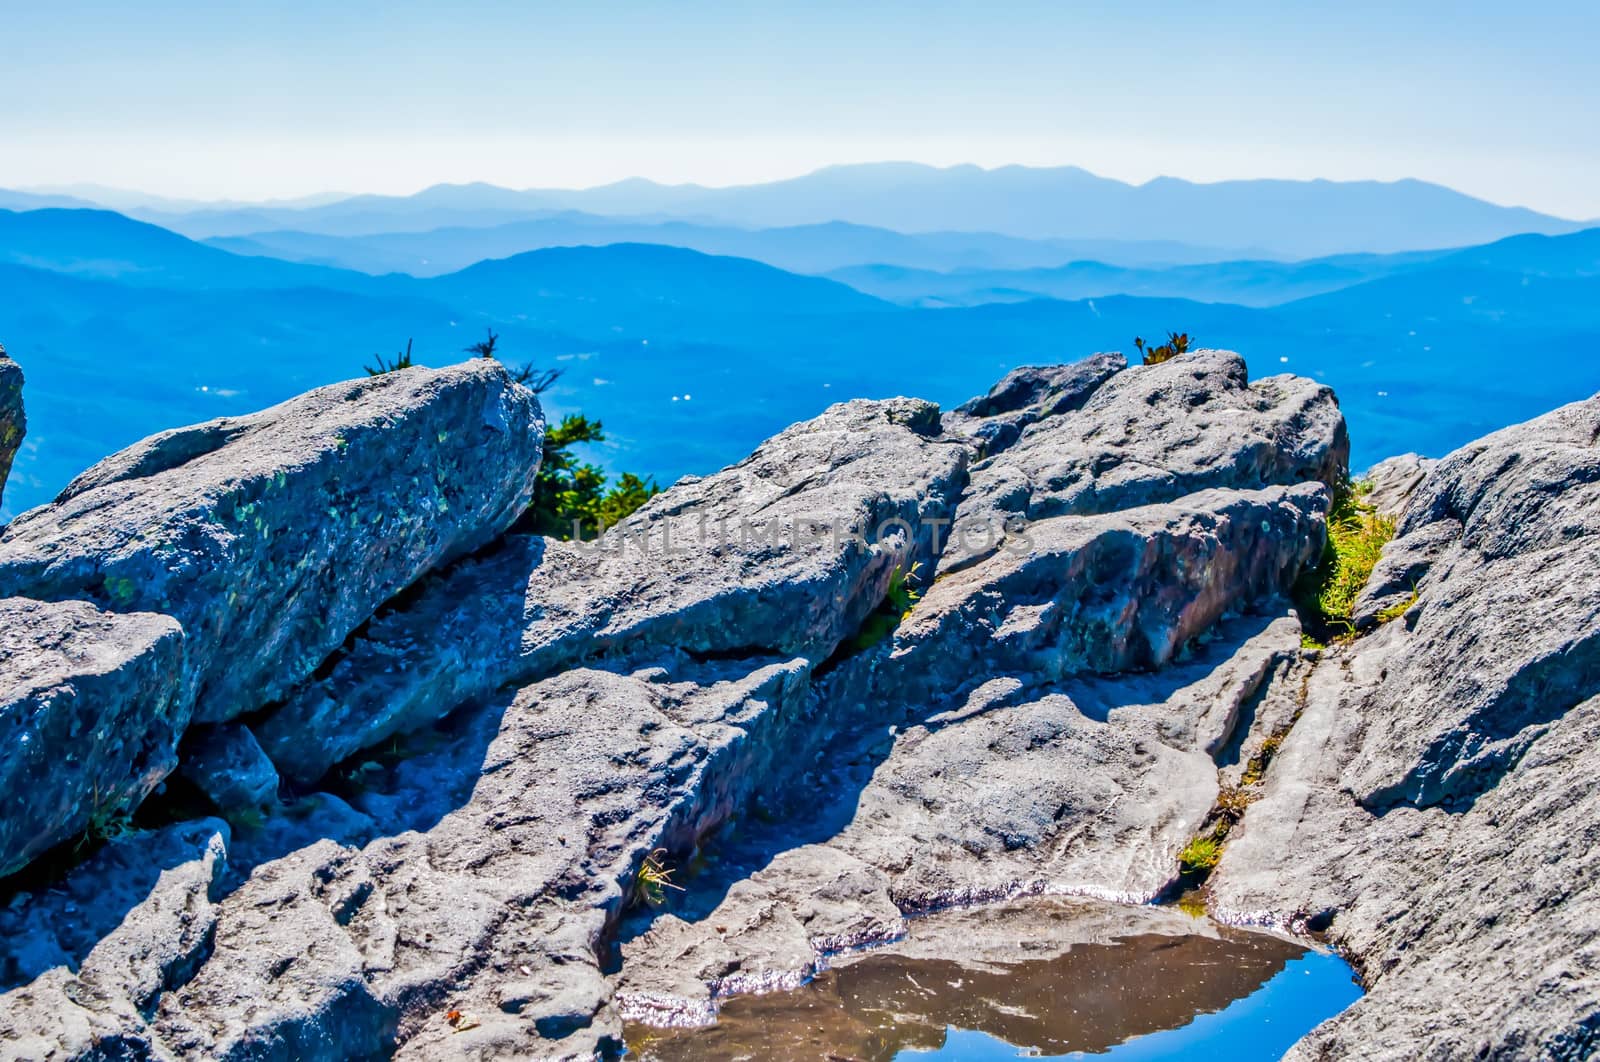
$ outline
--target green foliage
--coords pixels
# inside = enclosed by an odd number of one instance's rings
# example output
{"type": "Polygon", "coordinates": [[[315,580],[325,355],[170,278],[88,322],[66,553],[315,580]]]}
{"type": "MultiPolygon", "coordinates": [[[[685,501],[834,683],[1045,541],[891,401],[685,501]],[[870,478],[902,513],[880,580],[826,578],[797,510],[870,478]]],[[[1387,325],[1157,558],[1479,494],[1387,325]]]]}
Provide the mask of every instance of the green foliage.
{"type": "Polygon", "coordinates": [[[665,860],[666,850],[658,848],[645,857],[635,878],[634,885],[635,902],[654,907],[662,906],[666,902],[667,890],[685,891],[682,887],[672,882],[673,869],[665,860]]]}
{"type": "Polygon", "coordinates": [[[1395,535],[1395,520],[1377,512],[1368,499],[1372,488],[1370,483],[1358,482],[1336,490],[1333,505],[1328,517],[1328,535],[1321,561],[1299,593],[1301,604],[1313,626],[1332,635],[1348,638],[1353,636],[1352,616],[1354,603],[1370,577],[1384,547],[1395,535]]]}
{"type": "Polygon", "coordinates": [[[1264,779],[1271,762],[1278,752],[1287,733],[1286,731],[1268,736],[1247,763],[1241,775],[1241,785],[1247,787],[1259,785],[1264,779]]]}
{"type": "Polygon", "coordinates": [[[596,536],[635,511],[661,490],[657,484],[628,472],[620,476],[615,486],[607,489],[605,473],[596,465],[581,461],[571,450],[577,445],[605,441],[602,423],[579,414],[567,414],[558,424],[547,427],[535,498],[525,520],[533,532],[563,539],[596,536]]]}
{"type": "Polygon", "coordinates": [[[113,841],[137,832],[132,820],[132,811],[119,801],[112,799],[102,799],[97,786],[92,795],[90,816],[83,833],[75,847],[75,852],[105,842],[113,841]]]}
{"type": "MultiPolygon", "coordinates": [[[[553,369],[539,370],[529,362],[519,367],[507,369],[513,381],[526,387],[536,394],[542,393],[550,388],[562,375],[562,369],[553,369]]],[[[469,345],[463,350],[467,353],[487,359],[498,359],[498,334],[491,329],[487,329],[486,339],[469,345]]]]}
{"type": "Polygon", "coordinates": [[[1191,339],[1188,333],[1168,332],[1168,340],[1165,344],[1147,347],[1143,338],[1136,337],[1135,345],[1142,355],[1144,364],[1149,365],[1158,364],[1169,360],[1178,355],[1186,353],[1190,349],[1191,339]]]}
{"type": "Polygon", "coordinates": [[[1179,854],[1180,868],[1187,874],[1207,874],[1216,867],[1220,860],[1224,844],[1214,836],[1200,836],[1192,839],[1179,854]]]}
{"type": "Polygon", "coordinates": [[[364,367],[367,374],[371,377],[375,377],[413,367],[412,352],[412,340],[408,339],[406,350],[397,354],[394,359],[386,359],[380,354],[374,354],[374,365],[364,367]]]}
{"type": "Polygon", "coordinates": [[[866,617],[860,629],[849,643],[853,649],[860,651],[868,650],[885,640],[909,613],[922,595],[910,585],[922,567],[919,562],[908,570],[898,564],[892,572],[885,597],[878,607],[866,617]]]}
{"type": "Polygon", "coordinates": [[[1200,889],[1190,889],[1181,894],[1176,903],[1177,908],[1185,914],[1192,918],[1200,919],[1208,916],[1208,909],[1204,894],[1200,889]]]}
{"type": "MultiPolygon", "coordinates": [[[[607,488],[607,476],[597,465],[581,461],[572,451],[575,446],[604,442],[602,423],[579,414],[569,414],[546,430],[535,498],[518,526],[536,533],[563,539],[595,537],[633,513],[662,489],[652,480],[624,472],[613,486],[607,488]]],[[[538,394],[548,389],[562,375],[559,369],[540,370],[527,364],[508,370],[513,380],[538,394]]],[[[391,360],[375,354],[375,364],[364,368],[370,377],[412,367],[412,342],[408,340],[406,350],[391,360]]],[[[468,345],[464,352],[483,358],[499,360],[499,335],[489,328],[485,339],[468,345]]],[[[341,438],[340,451],[346,446],[341,438]]]]}
{"type": "Polygon", "coordinates": [[[1419,601],[1419,594],[1414,588],[1407,598],[1400,602],[1381,610],[1377,614],[1377,619],[1380,624],[1388,623],[1399,618],[1409,611],[1419,601]]]}
{"type": "Polygon", "coordinates": [[[911,581],[917,578],[921,567],[921,563],[915,563],[908,571],[898,564],[892,573],[885,599],[886,609],[903,620],[922,595],[910,585],[911,581]]]}

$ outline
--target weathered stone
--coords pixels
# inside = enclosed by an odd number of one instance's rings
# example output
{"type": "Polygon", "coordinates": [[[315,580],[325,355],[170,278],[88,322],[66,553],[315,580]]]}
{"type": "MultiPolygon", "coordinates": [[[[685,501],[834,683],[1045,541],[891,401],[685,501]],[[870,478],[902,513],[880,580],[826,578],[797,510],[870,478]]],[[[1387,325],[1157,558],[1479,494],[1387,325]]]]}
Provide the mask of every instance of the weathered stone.
{"type": "MultiPolygon", "coordinates": [[[[1094,514],[1171,501],[1208,488],[1253,489],[1306,482],[1336,483],[1345,476],[1349,443],[1343,419],[1330,389],[1303,378],[1277,375],[1250,384],[1243,359],[1229,351],[1200,351],[1157,364],[1134,366],[1104,378],[1073,412],[1029,424],[1009,448],[973,466],[971,486],[958,509],[953,545],[941,560],[941,570],[950,570],[992,553],[1006,537],[1030,521],[1066,514],[1094,514]]],[[[1086,372],[1085,387],[1099,375],[1086,372]]]]}
{"type": "Polygon", "coordinates": [[[172,770],[186,714],[178,676],[182,660],[182,631],[172,618],[144,613],[113,615],[84,602],[48,603],[10,597],[0,600],[0,722],[6,735],[0,750],[0,876],[14,872],[58,842],[103,831],[117,822],[172,770]]]}
{"type": "Polygon", "coordinates": [[[542,448],[543,423],[537,400],[493,361],[478,359],[442,370],[412,369],[316,390],[263,412],[159,434],[123,451],[80,476],[55,503],[19,516],[0,537],[0,593],[52,600],[81,597],[117,612],[152,611],[174,616],[185,631],[185,671],[199,721],[223,721],[279,697],[310,672],[382,603],[434,567],[489,543],[521,513],[530,498],[542,448]]]}
{"type": "Polygon", "coordinates": [[[228,827],[219,820],[203,819],[114,839],[55,888],[35,896],[17,895],[0,913],[0,936],[7,941],[0,974],[0,1059],[33,1059],[64,1057],[160,1057],[143,1018],[164,994],[189,979],[210,954],[216,922],[215,906],[226,858],[228,827]]]}
{"type": "Polygon", "coordinates": [[[405,607],[376,617],[322,679],[306,684],[256,730],[263,745],[284,774],[306,785],[354,751],[435,720],[455,707],[509,683],[524,683],[592,658],[670,646],[703,655],[767,652],[824,659],[882,599],[895,568],[909,569],[930,552],[933,520],[947,523],[965,479],[967,450],[940,435],[935,406],[901,399],[844,403],[767,441],[748,459],[712,476],[682,481],[591,545],[512,535],[491,554],[457,566],[424,587],[405,607]]]}
{"type": "MultiPolygon", "coordinates": [[[[739,466],[674,486],[592,548],[516,534],[435,572],[357,631],[342,651],[248,724],[291,784],[286,804],[236,832],[230,852],[234,889],[214,904],[211,954],[145,1004],[106,1002],[120,1043],[153,1045],[177,1058],[588,1057],[621,1037],[621,1008],[710,1007],[719,993],[794,983],[830,951],[903,933],[910,910],[1053,890],[1144,900],[1171,885],[1177,851],[1211,810],[1220,775],[1283,714],[1260,694],[1299,654],[1281,594],[1321,549],[1326,489],[1305,479],[1342,464],[1342,423],[1326,391],[1292,381],[1247,386],[1226,355],[1116,373],[1114,360],[1019,375],[982,405],[940,421],[935,406],[910,400],[847,403],[775,437],[739,466]],[[907,617],[885,603],[895,576],[950,555],[940,531],[962,502],[974,454],[1046,456],[1083,416],[1178,434],[1181,415],[1159,403],[1199,395],[1208,372],[1230,393],[1199,417],[1223,470],[1212,477],[1177,454],[1159,474],[1095,464],[1095,505],[1020,510],[1022,549],[994,551],[931,585],[907,617]],[[660,885],[673,916],[654,917],[639,870],[648,855],[683,874],[698,852],[706,863],[687,894],[660,885]],[[612,931],[623,941],[620,978],[600,952],[612,931]],[[318,780],[335,792],[293,797],[318,780]]],[[[41,1048],[81,1056],[77,1026],[46,1035],[41,1048]]],[[[52,972],[17,991],[44,992],[52,972]]]]}
{"type": "Polygon", "coordinates": [[[1379,514],[1396,519],[1402,517],[1412,496],[1431,470],[1437,465],[1437,461],[1411,453],[1385,459],[1364,473],[1362,479],[1371,484],[1371,490],[1365,499],[1379,514]]]}
{"type": "Polygon", "coordinates": [[[249,729],[237,724],[221,724],[194,728],[183,742],[180,773],[192,782],[224,812],[259,810],[271,804],[277,799],[279,780],[276,770],[249,729]]]}
{"type": "MultiPolygon", "coordinates": [[[[4,498],[4,490],[16,453],[20,449],[26,429],[22,392],[24,380],[20,366],[6,354],[4,347],[0,345],[0,503],[4,498]]],[[[0,513],[0,527],[4,527],[4,516],[0,513]]]]}
{"type": "Polygon", "coordinates": [[[1417,490],[1385,559],[1394,575],[1396,556],[1415,581],[1416,603],[1402,616],[1327,658],[1308,679],[1302,715],[1282,747],[1261,799],[1250,807],[1211,884],[1214,906],[1237,920],[1319,924],[1353,955],[1371,983],[1368,996],[1303,1042],[1295,1057],[1438,1058],[1581,1058],[1600,1048],[1600,777],[1592,767],[1600,730],[1600,523],[1600,397],[1490,436],[1443,459],[1417,490]]]}
{"type": "Polygon", "coordinates": [[[1081,407],[1100,385],[1128,366],[1124,357],[1116,353],[1102,353],[1069,365],[1021,367],[1009,373],[985,395],[970,400],[945,417],[945,427],[950,430],[969,432],[982,442],[983,453],[991,455],[1012,445],[1026,427],[1042,419],[1073,411],[1081,407]]]}
{"type": "Polygon", "coordinates": [[[1157,668],[1226,614],[1287,591],[1321,553],[1329,494],[1320,484],[1255,491],[1206,491],[1167,505],[1153,505],[1095,517],[1061,517],[1035,522],[991,558],[937,581],[897,631],[893,686],[878,682],[883,694],[912,702],[998,676],[1017,673],[1035,681],[1052,681],[1078,674],[1157,668]]]}

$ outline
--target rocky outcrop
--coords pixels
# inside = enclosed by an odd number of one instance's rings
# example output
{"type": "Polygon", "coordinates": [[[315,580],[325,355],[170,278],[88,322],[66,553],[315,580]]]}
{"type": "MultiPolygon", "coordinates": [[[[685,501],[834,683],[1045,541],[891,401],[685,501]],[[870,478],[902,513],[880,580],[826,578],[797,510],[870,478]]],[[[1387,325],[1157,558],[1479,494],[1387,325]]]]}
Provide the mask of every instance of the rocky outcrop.
{"type": "Polygon", "coordinates": [[[708,478],[683,480],[592,545],[513,535],[491,553],[442,574],[402,607],[375,618],[321,678],[295,691],[257,730],[266,749],[287,775],[304,784],[314,783],[332,764],[361,748],[438,719],[456,707],[506,684],[525,683],[588,660],[670,647],[703,657],[771,654],[826,659],[883,598],[896,568],[907,571],[931,554],[939,525],[947,526],[965,480],[969,451],[940,433],[937,408],[921,401],[846,402],[771,439],[747,459],[708,478]],[[323,743],[305,743],[307,731],[325,735],[323,743]]]}
{"type": "Polygon", "coordinates": [[[520,514],[530,500],[541,452],[543,424],[537,401],[495,362],[481,359],[443,370],[414,369],[322,388],[253,416],[219,420],[154,436],[98,464],[73,482],[53,504],[25,513],[0,536],[0,594],[55,600],[78,597],[115,611],[151,611],[173,616],[185,629],[186,683],[192,687],[197,720],[220,722],[276,699],[312,670],[380,605],[436,566],[488,544],[520,514]]]}
{"type": "Polygon", "coordinates": [[[1401,616],[1323,660],[1307,679],[1299,721],[1289,733],[1260,800],[1250,806],[1210,886],[1214,906],[1234,919],[1321,926],[1360,962],[1372,990],[1362,1001],[1308,1038],[1296,1057],[1433,1058],[1582,1058],[1600,1049],[1600,972],[1594,959],[1600,934],[1600,781],[1593,754],[1600,727],[1600,397],[1490,436],[1441,460],[1416,491],[1365,596],[1383,602],[1400,592],[1413,601],[1401,616]]]}
{"type": "MultiPolygon", "coordinates": [[[[1173,361],[1115,371],[1121,356],[1100,355],[1076,370],[1018,388],[1004,382],[989,397],[962,408],[997,409],[996,420],[1006,428],[995,440],[1007,439],[1020,414],[1006,408],[1021,401],[1025,416],[1061,405],[1076,412],[1040,422],[1025,422],[1012,441],[973,467],[971,486],[958,510],[951,548],[940,561],[944,571],[991,554],[1004,539],[995,529],[1013,532],[1024,523],[1051,516],[1106,513],[1174,500],[1206,488],[1248,489],[1308,481],[1335,483],[1346,473],[1349,447],[1345,424],[1329,389],[1304,378],[1277,375],[1250,383],[1243,358],[1228,351],[1201,351],[1173,361]]],[[[992,432],[979,428],[974,433],[984,439],[992,432]]]]}
{"type": "Polygon", "coordinates": [[[26,429],[22,392],[24,382],[21,367],[6,354],[4,347],[0,345],[0,502],[4,497],[4,488],[17,452],[20,448],[26,429]]]}
{"type": "MultiPolygon", "coordinates": [[[[0,747],[0,774],[19,796],[0,810],[0,871],[14,870],[54,844],[125,817],[178,763],[178,744],[192,719],[216,724],[276,700],[314,669],[381,605],[431,569],[491,542],[527,507],[540,459],[543,425],[537,400],[493,362],[479,361],[444,370],[417,369],[320,389],[258,414],[160,434],[112,457],[79,477],[54,504],[23,514],[0,534],[0,637],[7,641],[0,690],[18,738],[0,747]]],[[[257,805],[277,789],[276,777],[257,749],[256,778],[203,787],[225,807],[257,805]]],[[[253,737],[239,733],[233,751],[248,753],[253,737]]],[[[195,745],[197,766],[209,753],[195,745]]]]}
{"type": "MultiPolygon", "coordinates": [[[[618,1037],[624,1010],[713,1008],[720,992],[794,982],[832,948],[893,935],[908,913],[951,900],[1049,890],[1148,899],[1177,880],[1176,852],[1204,819],[1217,794],[1218,765],[1255,730],[1255,694],[1299,655],[1283,594],[1321,551],[1328,479],[1343,475],[1344,431],[1330,392],[1286,377],[1250,385],[1236,356],[1211,353],[1127,370],[1116,357],[1019,374],[949,418],[915,399],[846,403],[771,439],[740,465],[674,486],[594,545],[509,534],[469,557],[428,554],[429,575],[368,619],[312,670],[289,664],[267,682],[280,701],[236,720],[215,707],[183,747],[185,775],[216,799],[267,805],[232,831],[228,887],[206,903],[211,949],[136,1005],[103,1007],[120,1040],[183,1057],[260,1058],[585,1056],[618,1037]],[[644,862],[681,866],[698,849],[708,864],[703,885],[672,903],[685,914],[725,893],[730,913],[765,911],[740,932],[689,941],[714,923],[654,916],[644,862]],[[978,495],[1006,520],[1002,544],[950,567],[952,521],[978,495]],[[998,464],[1015,454],[1033,501],[992,505],[998,464]],[[1116,460],[1088,461],[1087,439],[1115,424],[1126,442],[1116,460]],[[679,925],[695,960],[666,967],[656,944],[679,925]],[[289,779],[282,807],[272,804],[258,749],[289,779]],[[611,933],[625,939],[620,977],[602,954],[611,933]],[[739,870],[745,856],[775,869],[771,879],[739,870]],[[228,779],[250,791],[218,797],[228,779]]],[[[31,1031],[74,1055],[76,978],[52,969],[13,990],[7,1012],[62,1015],[31,1031]]],[[[137,453],[71,489],[65,506],[152,466],[137,453]]],[[[226,428],[174,433],[176,453],[206,449],[226,428]]],[[[170,902],[158,886],[123,921],[170,902]]]]}

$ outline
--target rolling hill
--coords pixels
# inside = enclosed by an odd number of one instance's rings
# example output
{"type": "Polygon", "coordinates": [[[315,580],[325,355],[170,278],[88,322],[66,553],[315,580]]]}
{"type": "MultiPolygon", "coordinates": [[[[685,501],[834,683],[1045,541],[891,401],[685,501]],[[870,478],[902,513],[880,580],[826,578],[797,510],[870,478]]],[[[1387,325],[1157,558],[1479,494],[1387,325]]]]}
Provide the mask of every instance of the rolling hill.
{"type": "MultiPolygon", "coordinates": [[[[891,305],[828,280],[791,274],[759,263],[671,248],[628,245],[531,252],[435,278],[361,277],[370,290],[301,285],[230,287],[193,271],[207,262],[217,274],[263,268],[214,248],[177,244],[138,229],[149,242],[121,246],[115,276],[85,276],[81,262],[103,258],[107,250],[84,240],[56,266],[0,264],[0,339],[28,372],[31,431],[4,502],[11,511],[43,501],[91,461],[152,431],[179,423],[259,408],[316,384],[357,375],[375,352],[391,353],[412,338],[421,363],[456,360],[486,326],[499,330],[507,358],[567,370],[547,402],[553,414],[579,409],[605,420],[612,439],[598,457],[667,479],[734,461],[771,432],[845,397],[915,394],[958,403],[1016,364],[1074,359],[1097,349],[1128,349],[1133,336],[1184,328],[1205,345],[1240,349],[1257,375],[1294,370],[1334,385],[1352,426],[1357,466],[1406,449],[1438,454],[1491,429],[1600,389],[1600,363],[1569,356],[1600,341],[1600,278],[1588,273],[1593,233],[1458,252],[1344,288],[1270,308],[1132,295],[932,309],[891,305]]],[[[47,213],[53,225],[83,221],[47,213]]]]}
{"type": "Polygon", "coordinates": [[[1133,268],[1216,261],[1236,256],[1236,252],[1169,241],[1033,240],[983,233],[934,232],[909,235],[874,227],[835,222],[779,228],[755,229],[679,221],[643,222],[567,211],[556,215],[480,228],[456,227],[420,232],[393,232],[359,236],[339,236],[285,230],[207,239],[208,245],[242,254],[267,256],[376,273],[401,272],[423,277],[456,271],[479,261],[548,247],[632,243],[650,243],[757,260],[792,272],[821,273],[852,266],[882,264],[923,269],[1023,269],[1058,265],[1065,261],[1088,258],[1133,268]]]}

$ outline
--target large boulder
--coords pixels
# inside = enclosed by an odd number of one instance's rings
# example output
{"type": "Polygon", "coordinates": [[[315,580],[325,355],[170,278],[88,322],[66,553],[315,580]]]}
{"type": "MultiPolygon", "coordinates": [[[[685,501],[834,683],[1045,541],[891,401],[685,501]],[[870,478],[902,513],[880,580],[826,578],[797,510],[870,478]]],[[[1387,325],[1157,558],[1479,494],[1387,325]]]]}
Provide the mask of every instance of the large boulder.
{"type": "Polygon", "coordinates": [[[1322,927],[1356,958],[1371,987],[1368,996],[1303,1042],[1297,1058],[1582,1058],[1600,1049],[1600,775],[1594,755],[1600,739],[1600,450],[1600,396],[1475,442],[1440,461],[1417,490],[1366,594],[1383,600],[1402,592],[1410,605],[1374,633],[1331,654],[1305,681],[1302,714],[1285,741],[1261,799],[1250,807],[1210,886],[1214,905],[1234,919],[1322,927]]]}
{"type": "MultiPolygon", "coordinates": [[[[6,354],[4,347],[0,345],[0,502],[4,501],[4,488],[16,454],[20,448],[26,428],[22,395],[23,375],[20,366],[6,354]]],[[[0,527],[4,518],[0,517],[0,527]]]]}
{"type": "Polygon", "coordinates": [[[531,497],[542,450],[543,423],[537,399],[491,360],[479,359],[441,370],[415,369],[324,387],[262,412],[161,433],[109,458],[75,480],[54,503],[23,514],[0,535],[0,596],[87,600],[116,612],[160,612],[179,620],[185,633],[184,680],[192,692],[197,720],[221,722],[280,697],[313,669],[379,606],[429,570],[491,542],[524,510],[531,497]]]}
{"type": "Polygon", "coordinates": [[[186,715],[179,675],[183,657],[181,628],[172,618],[148,613],[111,614],[85,602],[47,603],[10,597],[0,600],[0,719],[7,735],[0,749],[0,876],[16,871],[54,845],[78,836],[91,841],[125,819],[127,810],[144,798],[177,764],[176,749],[186,715]]]}

